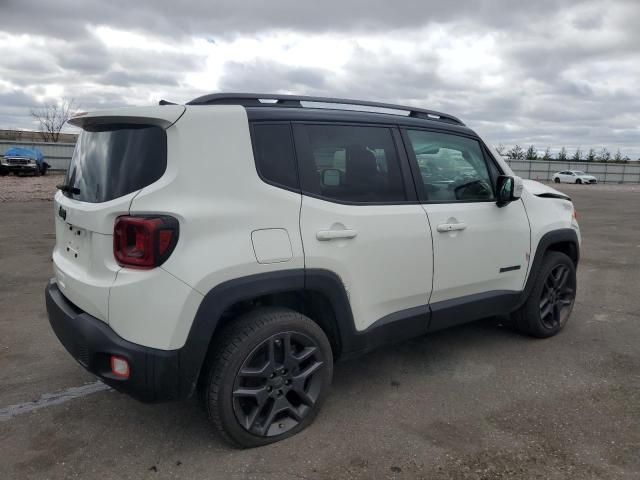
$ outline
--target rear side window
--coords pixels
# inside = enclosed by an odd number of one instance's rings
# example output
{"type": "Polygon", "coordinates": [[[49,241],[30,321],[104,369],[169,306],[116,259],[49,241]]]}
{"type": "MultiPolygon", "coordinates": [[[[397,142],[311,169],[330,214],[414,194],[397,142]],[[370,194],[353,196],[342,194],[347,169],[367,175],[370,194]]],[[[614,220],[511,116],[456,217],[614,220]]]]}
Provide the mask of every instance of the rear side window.
{"type": "Polygon", "coordinates": [[[340,202],[359,203],[390,203],[406,201],[406,196],[398,156],[391,131],[384,127],[351,126],[339,125],[295,125],[294,129],[299,156],[302,188],[305,193],[340,202]]]}
{"type": "Polygon", "coordinates": [[[287,188],[299,191],[298,180],[295,157],[290,125],[286,124],[254,124],[252,128],[254,155],[258,173],[267,182],[287,188]]]}
{"type": "Polygon", "coordinates": [[[450,134],[426,131],[408,130],[407,135],[416,161],[426,200],[432,202],[462,202],[491,201],[495,200],[492,177],[483,153],[482,148],[477,140],[450,134]]]}
{"type": "Polygon", "coordinates": [[[166,170],[167,160],[167,140],[165,130],[157,126],[139,125],[111,125],[86,128],[78,139],[64,184],[77,189],[74,193],[66,192],[65,195],[84,202],[99,203],[115,199],[136,191],[158,180],[166,170]]]}

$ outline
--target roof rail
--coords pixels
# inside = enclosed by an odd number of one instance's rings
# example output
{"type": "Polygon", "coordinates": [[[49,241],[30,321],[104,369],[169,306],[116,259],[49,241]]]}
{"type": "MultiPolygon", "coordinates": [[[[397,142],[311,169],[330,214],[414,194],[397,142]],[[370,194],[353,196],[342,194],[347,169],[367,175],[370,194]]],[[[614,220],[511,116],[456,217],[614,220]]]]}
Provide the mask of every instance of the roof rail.
{"type": "MultiPolygon", "coordinates": [[[[413,117],[446,122],[458,125],[464,126],[463,122],[455,116],[431,110],[401,105],[367,101],[326,97],[305,96],[278,94],[234,93],[216,93],[202,96],[190,101],[186,105],[241,105],[247,107],[270,107],[270,106],[302,108],[302,102],[348,105],[360,106],[409,112],[409,116],[413,117]],[[274,100],[271,102],[265,102],[261,100],[274,100]]],[[[322,109],[331,107],[318,107],[322,109]]]]}

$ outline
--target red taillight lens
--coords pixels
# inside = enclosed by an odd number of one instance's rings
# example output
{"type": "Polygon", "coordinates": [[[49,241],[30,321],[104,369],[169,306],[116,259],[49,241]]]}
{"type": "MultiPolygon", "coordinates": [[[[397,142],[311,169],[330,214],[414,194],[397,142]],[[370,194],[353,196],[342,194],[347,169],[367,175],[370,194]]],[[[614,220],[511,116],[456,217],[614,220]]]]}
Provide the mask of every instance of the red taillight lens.
{"type": "Polygon", "coordinates": [[[121,216],[116,219],[114,230],[114,238],[113,243],[114,255],[119,265],[147,269],[159,266],[170,256],[177,242],[179,229],[177,220],[169,216],[121,216]]]}

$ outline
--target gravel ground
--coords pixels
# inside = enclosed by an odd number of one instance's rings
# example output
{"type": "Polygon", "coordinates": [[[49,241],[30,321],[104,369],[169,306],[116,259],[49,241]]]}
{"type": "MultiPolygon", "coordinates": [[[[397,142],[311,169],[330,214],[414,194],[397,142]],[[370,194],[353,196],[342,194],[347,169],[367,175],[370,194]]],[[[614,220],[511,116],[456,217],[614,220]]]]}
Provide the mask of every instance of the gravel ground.
{"type": "MultiPolygon", "coordinates": [[[[578,295],[571,319],[562,333],[545,341],[524,337],[490,320],[450,329],[377,351],[363,357],[336,365],[331,394],[314,424],[296,437],[266,447],[241,451],[228,448],[214,432],[196,401],[147,405],[112,391],[104,391],[5,419],[0,418],[0,479],[66,479],[70,478],[131,479],[363,479],[495,480],[504,479],[587,479],[636,480],[640,477],[640,302],[638,287],[640,280],[640,193],[627,187],[561,185],[577,205],[583,238],[582,256],[578,272],[578,295]]],[[[54,232],[52,211],[35,202],[5,202],[0,209],[0,368],[0,408],[52,396],[48,394],[96,381],[67,354],[49,327],[42,292],[50,275],[54,232]]],[[[0,179],[3,192],[6,181],[37,182],[41,179],[0,179]]]]}
{"type": "Polygon", "coordinates": [[[38,177],[19,177],[12,175],[0,177],[0,202],[18,201],[22,202],[31,201],[51,201],[56,191],[56,185],[62,183],[64,173],[48,172],[47,175],[38,177]]]}

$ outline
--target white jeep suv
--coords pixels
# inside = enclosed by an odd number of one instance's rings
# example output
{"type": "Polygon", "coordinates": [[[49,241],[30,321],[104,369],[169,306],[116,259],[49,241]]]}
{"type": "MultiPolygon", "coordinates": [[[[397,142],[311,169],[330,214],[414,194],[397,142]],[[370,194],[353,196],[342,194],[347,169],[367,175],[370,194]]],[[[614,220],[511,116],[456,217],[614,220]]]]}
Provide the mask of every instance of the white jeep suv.
{"type": "Polygon", "coordinates": [[[85,113],[70,120],[82,129],[66,178],[55,197],[56,245],[53,254],[55,276],[45,289],[50,325],[68,351],[81,365],[115,389],[147,402],[184,399],[198,392],[214,425],[229,442],[244,447],[263,445],[295,434],[311,423],[328,393],[334,362],[386,344],[489,316],[510,314],[517,329],[537,337],[549,337],[563,329],[574,304],[580,233],[570,198],[539,183],[520,180],[483,140],[454,116],[413,107],[327,98],[244,94],[212,94],[179,106],[162,101],[159,106],[85,113]]]}

